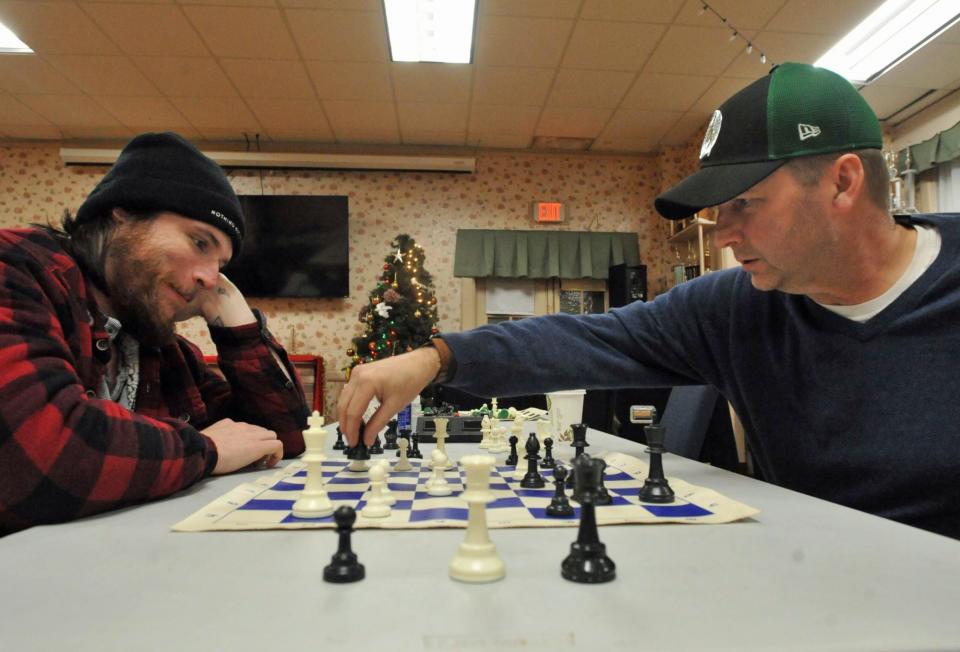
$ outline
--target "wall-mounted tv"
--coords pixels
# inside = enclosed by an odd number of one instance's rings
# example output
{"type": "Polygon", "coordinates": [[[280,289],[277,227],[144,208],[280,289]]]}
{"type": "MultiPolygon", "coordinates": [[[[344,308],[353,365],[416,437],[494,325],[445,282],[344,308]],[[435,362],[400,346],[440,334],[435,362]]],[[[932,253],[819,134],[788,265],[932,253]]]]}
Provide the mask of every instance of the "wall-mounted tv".
{"type": "Polygon", "coordinates": [[[246,232],[240,256],[233,259],[224,271],[246,297],[332,298],[349,296],[348,198],[344,196],[259,195],[241,195],[240,200],[245,219],[246,232]]]}

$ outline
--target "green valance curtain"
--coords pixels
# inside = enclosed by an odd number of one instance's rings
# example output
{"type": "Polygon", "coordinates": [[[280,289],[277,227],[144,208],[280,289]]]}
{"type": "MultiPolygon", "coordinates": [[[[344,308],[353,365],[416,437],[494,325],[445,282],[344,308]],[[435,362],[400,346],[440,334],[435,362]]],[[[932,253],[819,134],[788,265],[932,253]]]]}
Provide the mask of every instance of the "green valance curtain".
{"type": "Polygon", "coordinates": [[[920,172],[930,169],[937,165],[960,157],[960,122],[949,129],[939,133],[927,140],[899,151],[897,165],[898,171],[903,172],[906,168],[905,160],[908,149],[911,156],[912,168],[920,172]]]}
{"type": "Polygon", "coordinates": [[[552,231],[494,230],[472,230],[462,229],[457,232],[454,267],[454,276],[479,278],[494,277],[519,278],[582,278],[607,279],[609,266],[619,264],[636,265],[640,263],[638,237],[636,233],[552,231]]]}

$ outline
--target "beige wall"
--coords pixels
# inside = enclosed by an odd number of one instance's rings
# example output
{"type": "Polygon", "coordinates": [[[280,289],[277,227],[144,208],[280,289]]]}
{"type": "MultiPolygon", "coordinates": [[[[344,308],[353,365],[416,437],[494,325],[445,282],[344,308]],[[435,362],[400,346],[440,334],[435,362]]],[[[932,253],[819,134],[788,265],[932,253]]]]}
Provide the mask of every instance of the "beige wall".
{"type": "MultiPolygon", "coordinates": [[[[292,352],[323,355],[327,374],[327,415],[331,415],[351,338],[361,331],[357,316],[377,278],[392,239],[401,232],[410,233],[426,250],[425,268],[433,275],[437,292],[441,331],[459,328],[460,282],[452,276],[455,235],[458,228],[536,229],[529,216],[531,200],[559,199],[567,203],[567,222],[555,228],[570,230],[632,231],[639,233],[641,260],[647,265],[652,293],[666,289],[667,263],[664,222],[653,214],[652,202],[659,189],[680,179],[697,161],[691,147],[669,149],[656,157],[576,155],[542,155],[495,153],[478,155],[477,173],[467,175],[406,173],[297,171],[233,172],[230,177],[240,194],[269,194],[346,194],[350,197],[351,295],[348,299],[318,300],[254,299],[250,302],[266,312],[273,332],[292,352]]],[[[66,208],[74,211],[107,168],[63,167],[56,144],[0,144],[0,228],[57,219],[66,208]]],[[[181,332],[208,352],[214,352],[204,325],[196,319],[182,326],[181,332]]]]}

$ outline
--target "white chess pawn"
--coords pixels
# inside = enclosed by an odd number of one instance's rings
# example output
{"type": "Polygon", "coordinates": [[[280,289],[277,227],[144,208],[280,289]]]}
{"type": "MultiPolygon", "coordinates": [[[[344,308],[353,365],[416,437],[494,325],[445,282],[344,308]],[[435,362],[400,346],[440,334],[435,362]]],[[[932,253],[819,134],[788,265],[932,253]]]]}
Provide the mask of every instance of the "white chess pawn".
{"type": "Polygon", "coordinates": [[[327,459],[323,452],[328,432],[322,427],[325,419],[315,410],[308,419],[308,428],[303,433],[306,446],[306,451],[303,458],[307,468],[307,477],[304,489],[297,501],[293,504],[292,513],[296,518],[320,518],[331,515],[335,509],[324,488],[324,481],[322,473],[322,462],[327,459]]]}
{"type": "Polygon", "coordinates": [[[383,495],[383,488],[385,484],[386,471],[380,464],[375,464],[370,469],[369,474],[371,482],[371,487],[365,507],[361,510],[360,514],[367,518],[381,518],[389,516],[391,512],[390,506],[383,495]]]}
{"type": "Polygon", "coordinates": [[[449,566],[449,577],[460,581],[475,583],[497,581],[505,576],[505,564],[497,553],[495,545],[490,541],[486,517],[486,504],[496,498],[490,489],[490,474],[496,459],[488,455],[472,455],[462,458],[461,463],[466,472],[466,490],[459,495],[468,505],[468,523],[465,538],[459,547],[449,566]]]}
{"type": "Polygon", "coordinates": [[[448,496],[452,494],[449,484],[444,475],[447,461],[446,456],[442,450],[438,449],[434,449],[431,454],[433,465],[433,476],[426,485],[428,495],[433,496],[448,496]]]}
{"type": "Polygon", "coordinates": [[[480,449],[488,449],[492,446],[491,429],[491,423],[488,415],[484,415],[481,424],[482,439],[478,446],[480,449]]]}
{"type": "Polygon", "coordinates": [[[401,438],[398,443],[400,454],[400,456],[393,468],[394,471],[409,471],[413,469],[413,467],[410,463],[407,454],[408,449],[410,445],[408,438],[401,438]]]}
{"type": "Polygon", "coordinates": [[[396,504],[396,498],[389,487],[389,475],[391,468],[387,459],[381,459],[374,464],[383,467],[385,476],[382,494],[387,504],[391,506],[396,504]]]}

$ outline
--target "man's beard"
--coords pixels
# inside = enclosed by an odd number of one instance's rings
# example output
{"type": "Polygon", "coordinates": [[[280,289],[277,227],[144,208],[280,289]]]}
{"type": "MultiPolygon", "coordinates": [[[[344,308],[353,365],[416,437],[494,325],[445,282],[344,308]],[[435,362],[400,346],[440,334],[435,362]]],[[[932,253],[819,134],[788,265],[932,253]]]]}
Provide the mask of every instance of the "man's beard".
{"type": "Polygon", "coordinates": [[[159,292],[163,263],[144,249],[142,243],[150,225],[146,223],[133,223],[128,229],[117,229],[108,245],[105,267],[110,303],[123,328],[144,346],[160,346],[171,343],[176,335],[173,318],[164,321],[158,313],[161,307],[159,292]]]}

